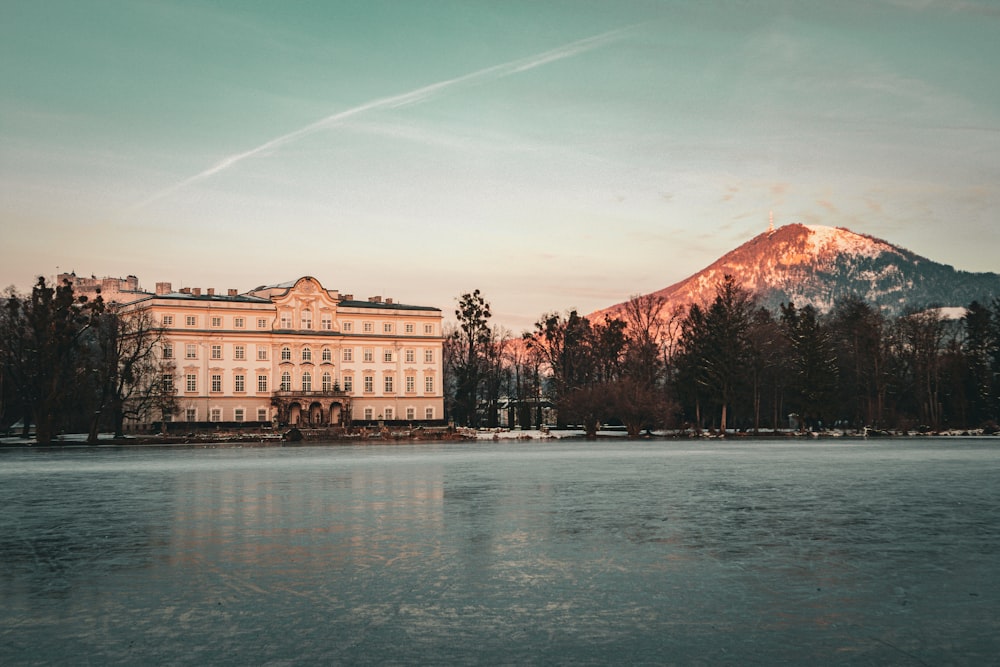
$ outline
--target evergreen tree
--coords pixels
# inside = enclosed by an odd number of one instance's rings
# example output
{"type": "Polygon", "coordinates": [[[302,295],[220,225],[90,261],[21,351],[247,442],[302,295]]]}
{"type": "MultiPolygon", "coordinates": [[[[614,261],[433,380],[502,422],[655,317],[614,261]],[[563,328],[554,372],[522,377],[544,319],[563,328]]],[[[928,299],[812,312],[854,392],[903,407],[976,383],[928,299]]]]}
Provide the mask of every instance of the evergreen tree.
{"type": "Polygon", "coordinates": [[[680,347],[682,371],[677,378],[682,382],[694,382],[698,388],[695,398],[700,419],[700,400],[702,396],[720,410],[719,428],[724,433],[728,426],[728,411],[737,394],[737,389],[747,371],[749,360],[749,333],[755,306],[751,293],[735,284],[733,276],[728,275],[717,285],[715,298],[706,311],[693,305],[682,328],[680,347]]]}
{"type": "Polygon", "coordinates": [[[967,373],[967,396],[970,422],[978,425],[997,418],[997,369],[995,364],[1000,346],[1000,342],[997,338],[998,324],[995,320],[995,313],[974,300],[968,307],[963,319],[964,329],[964,349],[967,373]]]}
{"type": "Polygon", "coordinates": [[[478,407],[480,392],[480,383],[486,369],[486,357],[493,338],[489,323],[492,315],[490,305],[477,290],[461,295],[455,314],[459,327],[450,334],[452,344],[445,349],[450,355],[448,366],[454,374],[454,418],[460,423],[474,427],[479,426],[478,407]]]}
{"type": "Polygon", "coordinates": [[[803,425],[815,427],[821,426],[829,411],[836,393],[837,368],[835,351],[828,331],[820,324],[816,310],[810,305],[798,310],[793,303],[781,306],[783,328],[790,345],[791,399],[792,407],[797,410],[803,420],[803,425]]]}
{"type": "Polygon", "coordinates": [[[84,384],[85,368],[81,339],[89,329],[101,306],[100,301],[90,304],[74,298],[71,284],[67,282],[54,288],[48,285],[43,277],[39,277],[30,294],[24,298],[12,292],[7,300],[4,327],[6,377],[16,383],[12,391],[16,394],[26,436],[31,422],[36,424],[36,438],[39,444],[51,444],[60,427],[66,423],[66,416],[83,398],[77,393],[84,384]]]}
{"type": "Polygon", "coordinates": [[[829,323],[829,329],[836,352],[838,379],[837,414],[857,429],[865,426],[882,425],[886,386],[883,331],[884,323],[882,315],[869,304],[854,296],[839,300],[832,311],[829,323]]]}

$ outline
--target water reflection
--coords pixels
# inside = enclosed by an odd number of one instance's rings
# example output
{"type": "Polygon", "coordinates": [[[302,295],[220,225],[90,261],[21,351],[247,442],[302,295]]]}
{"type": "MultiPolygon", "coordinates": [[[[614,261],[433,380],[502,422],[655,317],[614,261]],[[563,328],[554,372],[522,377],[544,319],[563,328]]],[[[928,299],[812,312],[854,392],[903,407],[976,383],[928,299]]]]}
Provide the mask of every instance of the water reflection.
{"type": "Polygon", "coordinates": [[[0,617],[0,663],[63,662],[84,654],[101,663],[431,662],[546,663],[890,662],[894,664],[986,661],[996,654],[1000,596],[995,564],[1000,546],[1000,453],[989,445],[897,441],[865,448],[834,444],[806,447],[775,443],[728,445],[523,444],[222,450],[97,450],[0,453],[0,551],[4,605],[0,617]]]}

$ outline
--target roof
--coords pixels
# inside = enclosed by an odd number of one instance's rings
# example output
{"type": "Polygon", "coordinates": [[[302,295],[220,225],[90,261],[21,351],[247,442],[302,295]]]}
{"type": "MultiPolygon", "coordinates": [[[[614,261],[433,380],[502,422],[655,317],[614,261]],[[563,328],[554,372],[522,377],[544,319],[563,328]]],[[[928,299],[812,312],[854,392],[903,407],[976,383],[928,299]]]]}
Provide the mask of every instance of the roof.
{"type": "Polygon", "coordinates": [[[347,301],[342,301],[338,302],[338,307],[353,308],[382,309],[398,310],[441,311],[441,309],[435,307],[410,305],[395,303],[360,301],[355,300],[347,301]]]}
{"type": "Polygon", "coordinates": [[[246,295],[221,295],[217,294],[213,295],[203,294],[197,295],[178,292],[172,292],[165,294],[150,294],[143,298],[130,303],[137,303],[153,299],[163,299],[183,301],[205,301],[251,303],[269,304],[272,302],[268,299],[246,295]]]}

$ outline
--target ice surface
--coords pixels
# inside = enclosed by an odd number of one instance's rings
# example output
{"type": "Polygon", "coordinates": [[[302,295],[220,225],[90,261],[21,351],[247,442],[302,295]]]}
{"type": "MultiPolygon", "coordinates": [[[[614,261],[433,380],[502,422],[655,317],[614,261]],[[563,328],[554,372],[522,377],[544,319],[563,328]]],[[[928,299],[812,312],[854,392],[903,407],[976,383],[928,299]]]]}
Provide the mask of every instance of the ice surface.
{"type": "Polygon", "coordinates": [[[0,450],[0,663],[199,664],[994,664],[1000,651],[1000,449],[993,439],[925,439],[870,442],[633,443],[523,442],[240,449],[147,449],[0,450]]]}

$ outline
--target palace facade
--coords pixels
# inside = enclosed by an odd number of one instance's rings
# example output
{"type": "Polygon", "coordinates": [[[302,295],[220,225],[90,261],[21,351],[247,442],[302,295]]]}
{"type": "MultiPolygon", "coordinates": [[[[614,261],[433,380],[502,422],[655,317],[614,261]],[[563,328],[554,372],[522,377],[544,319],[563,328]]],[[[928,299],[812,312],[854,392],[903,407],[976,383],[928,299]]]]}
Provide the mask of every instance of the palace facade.
{"type": "MultiPolygon", "coordinates": [[[[169,283],[157,283],[156,292],[133,301],[126,307],[148,309],[163,331],[161,358],[174,364],[173,380],[179,411],[167,419],[194,423],[230,423],[253,422],[321,426],[380,422],[432,422],[444,420],[442,357],[443,348],[442,313],[438,308],[400,304],[376,296],[363,301],[323,287],[314,277],[303,277],[289,283],[259,287],[243,294],[231,289],[224,295],[191,287],[174,292],[169,283]]],[[[158,421],[161,415],[153,415],[147,422],[158,421]]]]}

